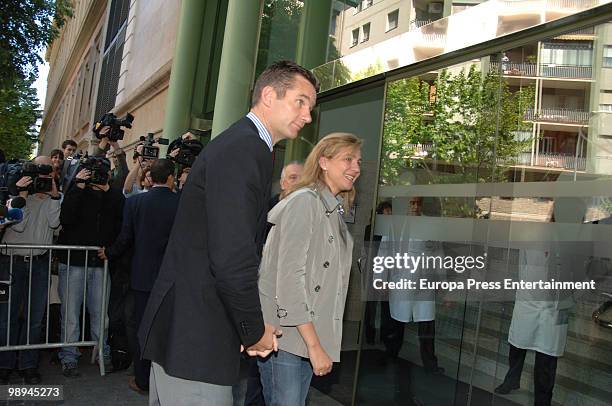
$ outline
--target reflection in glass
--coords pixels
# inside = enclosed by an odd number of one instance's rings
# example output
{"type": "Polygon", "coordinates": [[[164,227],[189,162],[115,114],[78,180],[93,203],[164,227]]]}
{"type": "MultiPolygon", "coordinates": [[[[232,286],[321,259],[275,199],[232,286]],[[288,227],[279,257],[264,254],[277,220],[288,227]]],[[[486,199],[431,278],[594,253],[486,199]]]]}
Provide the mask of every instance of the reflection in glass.
{"type": "MultiPolygon", "coordinates": [[[[314,72],[318,77],[326,79],[322,92],[367,77],[490,40],[577,13],[608,2],[608,0],[489,0],[476,5],[471,1],[465,3],[451,2],[450,15],[442,19],[445,1],[379,1],[366,8],[359,2],[340,1],[336,0],[333,5],[329,47],[334,47],[336,52],[328,52],[328,62],[315,68],[314,72]],[[360,41],[360,27],[370,23],[367,41],[360,41]],[[328,78],[330,69],[342,76],[328,78]]],[[[561,50],[549,58],[557,64],[579,63],[583,66],[590,64],[588,50],[565,52],[561,50]]]]}
{"type": "MultiPolygon", "coordinates": [[[[496,71],[480,72],[481,64],[471,63],[466,65],[416,78],[403,79],[389,84],[387,92],[380,184],[381,188],[412,184],[482,183],[501,179],[508,166],[515,163],[518,156],[529,144],[517,134],[532,127],[523,118],[533,102],[534,92],[532,86],[512,90],[496,71]]],[[[442,199],[441,215],[456,217],[475,217],[479,211],[472,199],[458,199],[450,197],[442,199]]]]}

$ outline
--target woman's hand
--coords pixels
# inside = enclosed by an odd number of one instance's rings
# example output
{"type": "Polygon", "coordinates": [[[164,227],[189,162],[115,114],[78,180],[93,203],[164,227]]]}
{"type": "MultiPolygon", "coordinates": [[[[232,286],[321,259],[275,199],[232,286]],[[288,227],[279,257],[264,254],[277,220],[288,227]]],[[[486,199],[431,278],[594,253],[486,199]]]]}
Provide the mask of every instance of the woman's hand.
{"type": "Polygon", "coordinates": [[[308,347],[308,351],[309,359],[311,363],[313,369],[313,373],[318,376],[323,376],[331,372],[333,364],[333,362],[329,356],[320,344],[316,344],[308,347]]]}

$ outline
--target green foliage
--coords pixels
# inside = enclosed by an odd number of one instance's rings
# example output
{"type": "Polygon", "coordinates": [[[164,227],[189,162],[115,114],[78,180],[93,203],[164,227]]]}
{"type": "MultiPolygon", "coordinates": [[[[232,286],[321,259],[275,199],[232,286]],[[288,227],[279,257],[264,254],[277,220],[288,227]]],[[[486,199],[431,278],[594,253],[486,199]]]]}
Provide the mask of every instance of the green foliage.
{"type": "Polygon", "coordinates": [[[325,91],[351,82],[351,73],[349,68],[342,61],[338,50],[335,43],[335,39],[330,38],[328,57],[329,62],[313,69],[313,72],[319,81],[320,83],[320,90],[325,91]]]}
{"type": "Polygon", "coordinates": [[[373,76],[380,73],[384,72],[384,68],[380,60],[378,58],[375,63],[368,66],[368,67],[357,72],[353,76],[353,81],[355,81],[373,76]]]}
{"type": "MultiPolygon", "coordinates": [[[[527,87],[512,93],[506,83],[496,72],[481,73],[474,65],[453,75],[445,69],[429,82],[418,78],[399,80],[388,85],[385,114],[381,184],[394,185],[406,183],[401,177],[409,167],[419,184],[450,183],[472,183],[498,181],[508,166],[514,163],[518,154],[527,147],[528,142],[517,138],[515,132],[530,128],[524,121],[525,112],[533,104],[534,88],[527,87]]],[[[443,212],[452,212],[456,215],[474,215],[474,202],[456,201],[443,203],[443,212]]]]}
{"type": "Polygon", "coordinates": [[[66,19],[72,15],[71,0],[4,0],[0,12],[1,29],[0,34],[0,70],[2,74],[0,81],[0,88],[12,87],[14,81],[33,78],[37,73],[37,67],[42,61],[39,53],[56,38],[66,19]]]}
{"type": "Polygon", "coordinates": [[[32,86],[32,80],[16,80],[13,88],[5,89],[0,89],[0,148],[4,151],[7,158],[27,158],[31,153],[34,142],[37,140],[37,133],[34,127],[37,121],[41,116],[36,95],[36,91],[32,86]]]}
{"type": "Polygon", "coordinates": [[[303,4],[294,0],[266,0],[264,3],[259,42],[259,46],[255,77],[259,76],[267,66],[274,62],[287,59],[291,60],[295,60],[297,38],[299,29],[300,19],[302,14],[303,4]]]}
{"type": "Polygon", "coordinates": [[[43,62],[39,53],[56,38],[65,21],[72,13],[71,0],[5,0],[0,9],[0,78],[0,148],[4,150],[7,157],[24,158],[30,155],[37,136],[34,126],[41,115],[36,96],[36,90],[31,87],[38,73],[38,65],[43,62]]]}

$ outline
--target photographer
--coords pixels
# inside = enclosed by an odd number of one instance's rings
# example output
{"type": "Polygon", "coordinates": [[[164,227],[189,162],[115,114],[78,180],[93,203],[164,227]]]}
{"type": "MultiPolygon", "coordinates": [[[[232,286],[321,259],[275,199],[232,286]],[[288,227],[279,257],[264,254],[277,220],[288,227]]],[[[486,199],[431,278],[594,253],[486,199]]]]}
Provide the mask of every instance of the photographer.
{"type": "MultiPolygon", "coordinates": [[[[62,227],[58,241],[62,245],[107,246],[113,243],[120,230],[124,200],[119,190],[108,185],[111,172],[109,159],[99,157],[89,157],[81,161],[74,185],[66,192],[62,205],[60,218],[62,227]]],[[[103,261],[97,258],[95,253],[89,253],[86,264],[85,251],[75,251],[70,253],[70,269],[68,270],[68,254],[63,249],[59,254],[59,294],[62,301],[61,316],[62,339],[66,342],[77,342],[80,336],[80,322],[79,317],[84,298],[83,289],[86,282],[87,289],[86,294],[87,308],[90,318],[90,331],[92,340],[98,340],[100,334],[104,334],[104,363],[107,370],[113,369],[110,360],[110,348],[106,342],[106,331],[100,331],[100,317],[108,317],[101,314],[102,300],[107,300],[111,289],[107,289],[107,297],[103,299],[101,294],[104,283],[108,284],[109,280],[103,280],[103,261]]],[[[76,377],[80,375],[77,368],[77,363],[80,353],[76,347],[64,347],[59,353],[64,377],[76,377]]]]}
{"type": "Polygon", "coordinates": [[[77,161],[73,160],[73,157],[76,152],[77,148],[76,142],[70,139],[68,139],[63,142],[61,146],[63,154],[63,163],[61,172],[60,183],[58,186],[64,193],[66,191],[72,178],[74,177],[76,168],[77,161]]]}
{"type": "MultiPolygon", "coordinates": [[[[10,335],[10,345],[26,344],[28,340],[27,334],[28,326],[19,326],[20,319],[19,314],[23,307],[24,319],[29,321],[29,344],[40,343],[41,327],[47,305],[49,271],[48,266],[49,262],[47,249],[21,249],[9,250],[4,248],[0,260],[0,280],[11,282],[10,335]],[[12,272],[11,274],[11,254],[12,253],[12,272]]],[[[52,174],[52,159],[46,156],[40,156],[27,166],[22,164],[22,172],[29,176],[21,176],[15,183],[18,193],[26,202],[23,212],[23,220],[8,227],[2,240],[2,244],[28,244],[45,245],[52,244],[53,232],[60,224],[60,194],[52,174]],[[24,171],[24,167],[29,168],[29,172],[24,171]]],[[[38,371],[38,358],[39,350],[25,350],[21,351],[0,351],[0,384],[8,384],[11,372],[16,365],[26,384],[33,385],[41,383],[41,377],[38,371]]],[[[6,346],[7,330],[8,304],[3,302],[0,306],[0,346],[6,346]]]]}
{"type": "Polygon", "coordinates": [[[105,126],[99,131],[99,135],[102,136],[94,152],[94,156],[107,157],[109,153],[110,147],[112,147],[112,151],[110,151],[110,155],[113,162],[113,169],[111,179],[111,185],[118,188],[123,186],[128,172],[128,168],[125,151],[120,146],[117,140],[112,140],[106,136],[111,130],[111,126],[105,126]]]}
{"type": "Polygon", "coordinates": [[[131,247],[133,247],[132,267],[130,283],[130,291],[134,304],[134,308],[131,318],[131,337],[136,347],[133,352],[135,378],[129,381],[129,387],[140,393],[144,393],[149,388],[149,378],[150,362],[141,360],[136,338],[136,333],[152,288],[158,274],[179,202],[179,196],[173,192],[174,182],[174,165],[169,159],[160,159],[153,162],[150,171],[153,185],[149,193],[134,196],[126,200],[122,229],[114,244],[106,248],[101,248],[97,255],[103,259],[114,259],[119,257],[131,247]]]}
{"type": "Polygon", "coordinates": [[[142,154],[143,144],[141,144],[136,147],[134,163],[126,177],[123,186],[123,193],[126,198],[142,193],[147,192],[150,188],[152,184],[150,176],[146,176],[150,169],[148,161],[144,160],[142,154]]]}
{"type": "Polygon", "coordinates": [[[167,156],[170,159],[178,164],[178,176],[177,189],[180,194],[186,182],[192,165],[203,148],[203,145],[192,132],[187,132],[170,144],[168,150],[170,151],[167,156]]]}

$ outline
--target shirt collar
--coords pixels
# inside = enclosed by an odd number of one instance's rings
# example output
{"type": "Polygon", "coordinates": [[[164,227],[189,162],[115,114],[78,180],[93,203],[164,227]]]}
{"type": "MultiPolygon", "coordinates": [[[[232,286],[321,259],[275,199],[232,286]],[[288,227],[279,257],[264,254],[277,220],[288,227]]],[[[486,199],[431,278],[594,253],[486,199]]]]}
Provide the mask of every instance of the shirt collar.
{"type": "Polygon", "coordinates": [[[251,111],[245,116],[248,118],[254,123],[258,131],[260,138],[266,143],[272,153],[273,149],[272,138],[270,133],[258,117],[251,111]]]}

